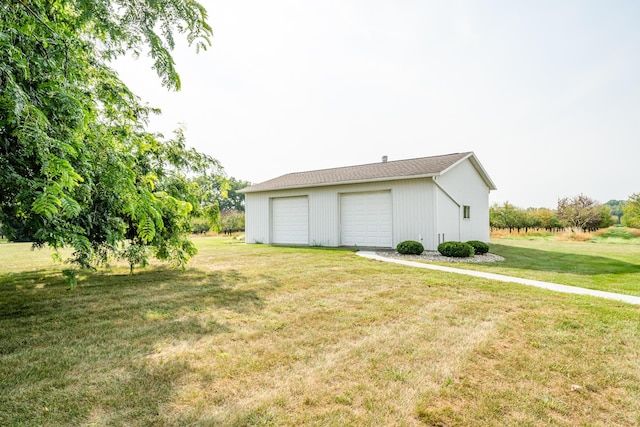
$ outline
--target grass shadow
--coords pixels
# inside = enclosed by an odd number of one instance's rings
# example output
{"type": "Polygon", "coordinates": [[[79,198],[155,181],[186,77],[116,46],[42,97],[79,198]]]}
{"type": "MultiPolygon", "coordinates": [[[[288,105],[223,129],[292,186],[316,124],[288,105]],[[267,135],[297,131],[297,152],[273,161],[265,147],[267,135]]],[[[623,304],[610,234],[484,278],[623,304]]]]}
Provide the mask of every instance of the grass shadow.
{"type": "Polygon", "coordinates": [[[549,251],[496,244],[491,244],[491,253],[505,257],[505,262],[499,262],[499,266],[517,269],[541,271],[582,275],[627,274],[640,273],[640,264],[636,264],[601,256],[588,255],[549,251]]]}
{"type": "Polygon", "coordinates": [[[243,289],[239,285],[246,282],[246,278],[236,270],[206,272],[196,269],[190,269],[184,272],[163,267],[153,267],[137,271],[134,275],[112,273],[101,271],[81,274],[80,286],[67,293],[67,286],[60,273],[46,269],[21,273],[10,273],[0,274],[0,294],[2,298],[0,309],[0,319],[16,316],[55,315],[64,304],[69,303],[70,307],[64,307],[68,318],[74,318],[73,314],[76,309],[82,311],[82,317],[102,318],[104,313],[145,311],[149,307],[169,311],[181,307],[210,305],[235,310],[259,308],[264,304],[254,289],[243,289]]]}
{"type": "Polygon", "coordinates": [[[243,316],[264,307],[264,301],[246,277],[236,270],[208,271],[193,269],[182,272],[160,267],[137,271],[134,275],[99,272],[83,275],[81,285],[70,292],[60,275],[45,269],[39,277],[37,271],[0,275],[0,378],[4,379],[0,397],[8,406],[0,405],[0,425],[28,424],[33,425],[70,425],[91,424],[90,408],[95,408],[117,425],[125,425],[134,420],[141,425],[152,425],[159,422],[158,416],[162,403],[170,400],[181,377],[192,372],[189,364],[179,359],[149,361],[160,349],[177,345],[189,348],[208,336],[233,332],[222,312],[234,311],[243,316]],[[22,387],[27,377],[30,384],[29,388],[22,387]],[[2,414],[2,406],[12,409],[2,414]],[[76,405],[78,401],[89,402],[85,405],[76,405]]]}
{"type": "Polygon", "coordinates": [[[0,292],[7,291],[7,290],[12,291],[17,287],[34,288],[38,286],[50,285],[60,285],[64,284],[64,279],[61,270],[55,270],[48,268],[44,268],[40,269],[35,269],[28,271],[0,273],[0,292]]]}
{"type": "Polygon", "coordinates": [[[49,339],[49,334],[60,336],[61,329],[69,343],[91,340],[98,346],[111,341],[110,345],[119,346],[118,340],[137,340],[141,347],[159,339],[179,337],[194,339],[207,334],[225,332],[227,327],[213,320],[203,323],[197,320],[198,312],[219,308],[240,312],[245,312],[263,308],[264,302],[255,290],[241,288],[245,278],[235,270],[212,272],[193,270],[182,272],[160,268],[151,268],[130,276],[99,273],[92,273],[83,278],[83,285],[70,292],[66,291],[66,286],[60,277],[50,278],[45,272],[46,286],[40,287],[32,272],[25,275],[13,274],[11,285],[4,281],[1,294],[0,313],[0,354],[6,354],[31,346],[46,346],[49,339]]]}

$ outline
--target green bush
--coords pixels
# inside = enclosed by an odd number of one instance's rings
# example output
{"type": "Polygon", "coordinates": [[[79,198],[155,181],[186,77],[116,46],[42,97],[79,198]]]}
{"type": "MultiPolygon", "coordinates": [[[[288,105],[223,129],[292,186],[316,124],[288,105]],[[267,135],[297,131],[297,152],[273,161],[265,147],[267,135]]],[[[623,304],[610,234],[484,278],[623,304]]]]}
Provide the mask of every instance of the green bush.
{"type": "Polygon", "coordinates": [[[397,252],[401,254],[413,254],[417,255],[421,254],[424,250],[423,246],[420,242],[409,240],[398,243],[396,248],[397,252]]]}
{"type": "Polygon", "coordinates": [[[465,242],[470,245],[474,248],[474,253],[477,254],[486,254],[489,250],[489,246],[487,243],[480,241],[474,240],[469,241],[465,242]]]}
{"type": "Polygon", "coordinates": [[[472,257],[474,254],[474,250],[473,246],[463,242],[457,242],[452,241],[448,242],[444,242],[437,246],[438,252],[444,256],[453,257],[472,257]]]}

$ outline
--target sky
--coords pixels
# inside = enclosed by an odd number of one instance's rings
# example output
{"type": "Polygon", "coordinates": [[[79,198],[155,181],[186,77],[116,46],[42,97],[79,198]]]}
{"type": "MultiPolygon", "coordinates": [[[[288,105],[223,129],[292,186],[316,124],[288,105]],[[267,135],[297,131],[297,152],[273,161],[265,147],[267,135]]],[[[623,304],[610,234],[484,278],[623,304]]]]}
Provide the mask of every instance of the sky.
{"type": "Polygon", "coordinates": [[[556,207],[559,198],[584,194],[602,203],[612,199],[624,200],[640,190],[640,1],[632,0],[593,1],[589,0],[456,1],[298,0],[203,0],[214,34],[209,50],[198,53],[181,41],[173,53],[183,86],[178,93],[163,88],[148,58],[123,58],[113,64],[124,82],[150,106],[161,108],[163,115],[152,120],[149,129],[170,136],[177,127],[184,127],[188,145],[219,160],[227,175],[255,184],[287,173],[379,162],[385,154],[389,161],[469,151],[474,152],[498,188],[490,193],[490,204],[508,202],[518,207],[556,207]]]}

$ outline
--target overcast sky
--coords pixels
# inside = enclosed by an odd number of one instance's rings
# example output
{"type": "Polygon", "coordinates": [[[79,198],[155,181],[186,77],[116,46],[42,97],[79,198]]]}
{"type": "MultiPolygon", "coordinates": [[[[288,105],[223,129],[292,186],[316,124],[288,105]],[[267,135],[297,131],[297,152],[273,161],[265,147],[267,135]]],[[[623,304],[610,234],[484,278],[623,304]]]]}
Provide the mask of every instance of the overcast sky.
{"type": "Polygon", "coordinates": [[[114,65],[130,88],[152,106],[161,108],[164,115],[153,121],[151,129],[169,135],[182,122],[189,145],[218,159],[229,176],[256,183],[292,172],[378,162],[384,154],[396,160],[473,150],[499,189],[490,194],[491,203],[510,202],[520,207],[556,207],[558,198],[583,193],[603,203],[611,199],[624,199],[640,190],[640,3],[636,0],[425,1],[200,0],[207,9],[214,34],[211,48],[199,54],[181,44],[174,55],[182,81],[181,92],[167,92],[145,58],[120,61],[114,65]]]}

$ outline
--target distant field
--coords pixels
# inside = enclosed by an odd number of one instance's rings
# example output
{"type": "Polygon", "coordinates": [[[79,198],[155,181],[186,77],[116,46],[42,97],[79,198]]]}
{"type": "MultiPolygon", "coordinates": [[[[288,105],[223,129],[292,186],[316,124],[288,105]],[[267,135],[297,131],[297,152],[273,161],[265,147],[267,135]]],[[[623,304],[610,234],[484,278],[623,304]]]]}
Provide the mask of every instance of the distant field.
{"type": "MultiPolygon", "coordinates": [[[[344,250],[246,245],[229,238],[196,238],[200,252],[184,274],[156,265],[128,276],[126,266],[84,275],[79,287],[70,292],[45,251],[32,251],[24,244],[0,244],[0,425],[14,426],[107,425],[148,426],[479,426],[495,425],[624,426],[640,424],[640,312],[637,307],[616,302],[371,261],[344,250]]],[[[621,263],[633,263],[631,258],[606,256],[621,263]]]]}

